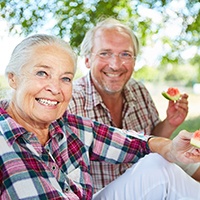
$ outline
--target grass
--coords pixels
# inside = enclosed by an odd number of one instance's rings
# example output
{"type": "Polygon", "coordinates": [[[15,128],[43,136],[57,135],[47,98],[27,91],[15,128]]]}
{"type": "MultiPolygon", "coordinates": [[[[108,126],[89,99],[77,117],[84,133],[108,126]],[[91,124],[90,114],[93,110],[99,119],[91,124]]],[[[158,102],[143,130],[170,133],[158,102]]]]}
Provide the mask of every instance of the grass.
{"type": "Polygon", "coordinates": [[[184,121],[173,133],[171,137],[172,138],[176,136],[181,130],[186,130],[190,132],[193,132],[199,129],[200,129],[200,116],[196,116],[198,117],[194,117],[184,121]]]}

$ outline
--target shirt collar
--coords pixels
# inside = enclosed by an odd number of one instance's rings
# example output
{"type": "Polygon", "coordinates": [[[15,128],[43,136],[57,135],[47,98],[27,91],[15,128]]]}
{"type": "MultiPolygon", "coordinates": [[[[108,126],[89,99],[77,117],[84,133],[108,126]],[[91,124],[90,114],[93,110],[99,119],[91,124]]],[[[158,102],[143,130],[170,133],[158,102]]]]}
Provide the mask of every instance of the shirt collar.
{"type": "Polygon", "coordinates": [[[86,87],[86,97],[85,108],[88,109],[92,109],[98,105],[103,103],[103,101],[100,95],[97,90],[96,90],[92,80],[91,77],[90,71],[85,77],[86,87]]]}
{"type": "MultiPolygon", "coordinates": [[[[86,84],[86,99],[85,108],[86,110],[91,109],[92,109],[98,105],[100,104],[104,106],[105,106],[101,97],[97,90],[96,90],[92,80],[91,79],[91,74],[89,73],[83,78],[85,79],[84,81],[86,84]]],[[[129,104],[134,104],[137,100],[136,94],[131,90],[133,90],[131,86],[131,85],[135,83],[135,81],[134,79],[130,79],[127,83],[124,88],[124,101],[128,103],[129,104]]]]}
{"type": "Polygon", "coordinates": [[[15,142],[15,140],[24,134],[26,131],[23,127],[13,120],[3,108],[0,108],[0,129],[2,133],[3,133],[6,141],[11,145],[15,142]]]}
{"type": "Polygon", "coordinates": [[[134,92],[134,88],[133,85],[137,82],[133,79],[130,79],[127,83],[124,88],[124,96],[125,100],[129,103],[135,103],[137,100],[137,95],[135,90],[134,92]]]}
{"type": "MultiPolygon", "coordinates": [[[[11,145],[20,137],[25,135],[26,139],[33,137],[33,133],[30,133],[14,120],[10,117],[4,108],[3,104],[5,103],[5,100],[2,104],[2,101],[0,101],[0,131],[2,128],[2,131],[0,132],[4,133],[4,136],[7,142],[11,145]]],[[[49,127],[49,131],[50,137],[56,137],[58,134],[59,139],[62,139],[64,134],[64,133],[61,127],[62,125],[57,120],[53,122],[52,122],[49,127]]]]}

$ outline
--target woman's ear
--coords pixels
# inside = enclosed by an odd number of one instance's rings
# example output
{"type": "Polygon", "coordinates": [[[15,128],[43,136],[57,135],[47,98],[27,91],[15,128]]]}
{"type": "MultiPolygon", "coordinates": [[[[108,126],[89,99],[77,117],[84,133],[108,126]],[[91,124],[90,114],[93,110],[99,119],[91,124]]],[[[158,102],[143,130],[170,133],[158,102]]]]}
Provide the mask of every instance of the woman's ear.
{"type": "Polygon", "coordinates": [[[8,82],[10,87],[14,89],[16,89],[17,85],[17,78],[15,74],[11,73],[9,73],[7,77],[8,77],[8,82]]]}
{"type": "Polygon", "coordinates": [[[89,57],[85,57],[85,65],[89,70],[90,66],[90,61],[89,57]]]}

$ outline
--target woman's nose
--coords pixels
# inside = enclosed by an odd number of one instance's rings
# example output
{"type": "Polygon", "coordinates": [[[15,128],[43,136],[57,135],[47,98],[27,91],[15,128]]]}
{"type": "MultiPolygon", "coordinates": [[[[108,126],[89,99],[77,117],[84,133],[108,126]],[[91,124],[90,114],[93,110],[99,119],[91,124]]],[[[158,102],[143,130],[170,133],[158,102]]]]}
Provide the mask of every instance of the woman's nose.
{"type": "Polygon", "coordinates": [[[46,85],[46,90],[51,91],[49,92],[53,92],[51,93],[55,95],[60,93],[61,91],[61,86],[59,81],[54,79],[51,79],[51,82],[50,80],[47,86],[46,85]]]}

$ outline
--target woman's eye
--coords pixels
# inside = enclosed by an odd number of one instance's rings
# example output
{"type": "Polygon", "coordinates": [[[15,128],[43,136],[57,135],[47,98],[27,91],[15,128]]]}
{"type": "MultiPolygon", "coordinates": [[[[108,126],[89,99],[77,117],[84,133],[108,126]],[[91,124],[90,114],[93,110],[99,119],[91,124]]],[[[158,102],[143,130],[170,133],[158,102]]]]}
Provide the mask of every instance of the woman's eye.
{"type": "Polygon", "coordinates": [[[71,78],[67,77],[63,77],[62,80],[65,82],[71,82],[71,78]]]}
{"type": "Polygon", "coordinates": [[[39,71],[35,74],[42,77],[47,76],[47,73],[44,71],[39,71]]]}

